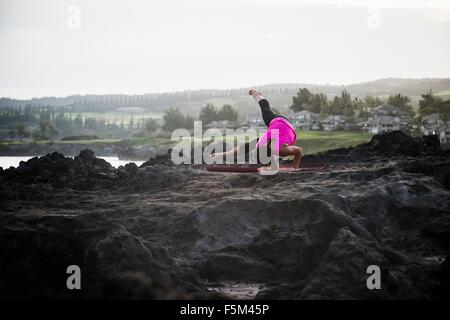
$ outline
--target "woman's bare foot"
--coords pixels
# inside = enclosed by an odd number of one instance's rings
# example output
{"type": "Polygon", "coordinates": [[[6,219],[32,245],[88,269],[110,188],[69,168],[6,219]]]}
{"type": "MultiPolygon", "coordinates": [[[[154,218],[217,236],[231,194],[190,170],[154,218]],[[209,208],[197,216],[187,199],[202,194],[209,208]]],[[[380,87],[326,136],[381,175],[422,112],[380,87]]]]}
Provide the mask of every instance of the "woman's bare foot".
{"type": "Polygon", "coordinates": [[[251,89],[250,91],[249,89],[249,95],[253,96],[254,99],[258,102],[263,99],[265,98],[263,97],[261,92],[255,89],[251,89]]]}
{"type": "Polygon", "coordinates": [[[253,97],[262,96],[262,93],[259,91],[255,89],[250,89],[249,91],[249,95],[252,95],[253,97]]]}

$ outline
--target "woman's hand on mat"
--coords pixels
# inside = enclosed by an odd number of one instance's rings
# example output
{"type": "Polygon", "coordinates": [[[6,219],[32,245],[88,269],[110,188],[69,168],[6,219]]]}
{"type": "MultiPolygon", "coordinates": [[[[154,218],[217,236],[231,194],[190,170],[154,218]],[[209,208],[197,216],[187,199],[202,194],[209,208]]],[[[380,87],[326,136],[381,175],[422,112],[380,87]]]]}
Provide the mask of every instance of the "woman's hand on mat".
{"type": "Polygon", "coordinates": [[[223,163],[223,154],[221,153],[218,154],[216,153],[212,154],[209,155],[210,161],[211,161],[215,163],[223,163]]]}

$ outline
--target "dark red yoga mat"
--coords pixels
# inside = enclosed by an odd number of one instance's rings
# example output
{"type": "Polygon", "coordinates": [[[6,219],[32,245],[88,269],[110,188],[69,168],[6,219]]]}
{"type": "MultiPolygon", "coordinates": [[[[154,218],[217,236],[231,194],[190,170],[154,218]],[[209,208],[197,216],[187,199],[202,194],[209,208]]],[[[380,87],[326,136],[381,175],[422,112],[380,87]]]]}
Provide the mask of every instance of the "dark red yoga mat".
{"type": "MultiPolygon", "coordinates": [[[[212,172],[224,172],[245,173],[258,173],[260,167],[255,166],[237,165],[224,165],[216,164],[214,165],[206,165],[206,170],[212,172]]],[[[325,168],[325,166],[302,166],[298,169],[294,169],[290,166],[280,166],[279,171],[290,171],[295,172],[300,171],[323,171],[325,168]]]]}

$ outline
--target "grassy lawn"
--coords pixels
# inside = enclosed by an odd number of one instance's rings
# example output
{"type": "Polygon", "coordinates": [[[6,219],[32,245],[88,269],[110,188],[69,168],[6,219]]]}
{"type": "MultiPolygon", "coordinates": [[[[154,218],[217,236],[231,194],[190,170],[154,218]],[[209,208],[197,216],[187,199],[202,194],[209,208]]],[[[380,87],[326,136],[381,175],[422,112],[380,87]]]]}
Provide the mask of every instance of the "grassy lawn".
{"type": "Polygon", "coordinates": [[[158,136],[156,137],[135,138],[132,138],[125,140],[131,145],[152,145],[157,147],[160,146],[169,147],[173,145],[173,143],[170,139],[170,136],[166,137],[162,137],[158,136]]]}
{"type": "Polygon", "coordinates": [[[30,144],[46,144],[51,142],[55,144],[109,144],[116,143],[122,141],[119,139],[98,139],[96,140],[81,140],[59,141],[53,141],[53,142],[49,140],[29,141],[22,141],[18,140],[10,141],[0,141],[0,145],[9,145],[30,144]]]}
{"type": "Polygon", "coordinates": [[[163,112],[146,112],[133,114],[126,112],[117,112],[113,111],[109,112],[103,112],[105,113],[97,112],[80,112],[82,113],[74,112],[66,112],[65,115],[67,116],[71,115],[73,119],[79,115],[84,119],[89,117],[94,118],[104,118],[111,122],[117,121],[119,124],[122,120],[127,125],[133,116],[135,123],[142,118],[152,118],[160,121],[163,117],[163,112]]]}
{"type": "MultiPolygon", "coordinates": [[[[317,131],[297,131],[297,145],[301,146],[304,150],[304,154],[313,154],[339,148],[355,146],[356,145],[367,142],[371,139],[372,134],[366,134],[359,132],[335,131],[331,132],[317,131]]],[[[88,145],[93,144],[114,144],[122,141],[126,142],[130,145],[152,145],[156,147],[170,147],[179,142],[171,142],[169,134],[161,134],[157,136],[141,138],[133,138],[124,140],[114,139],[85,140],[67,141],[54,141],[53,144],[84,144],[88,145]]],[[[2,141],[0,144],[25,144],[31,142],[19,141],[2,141]]],[[[44,144],[50,141],[37,141],[32,143],[44,144]]],[[[241,138],[244,135],[236,135],[241,138]]],[[[251,139],[257,136],[251,137],[249,138],[251,139]]]]}
{"type": "Polygon", "coordinates": [[[301,146],[304,150],[304,154],[312,154],[345,147],[350,147],[370,141],[373,135],[365,133],[359,132],[337,131],[328,132],[320,131],[297,131],[297,145],[301,146]]]}
{"type": "Polygon", "coordinates": [[[119,139],[97,139],[93,140],[77,140],[59,141],[55,141],[52,143],[59,144],[111,144],[116,143],[122,141],[119,139]]]}
{"type": "MultiPolygon", "coordinates": [[[[27,141],[21,141],[17,140],[19,141],[0,141],[0,145],[15,145],[24,144],[28,144],[31,142],[27,141]]],[[[35,142],[38,143],[40,142],[35,142]]]]}
{"type": "Polygon", "coordinates": [[[450,96],[450,90],[444,90],[440,91],[434,94],[444,99],[448,99],[450,96]]]}
{"type": "MultiPolygon", "coordinates": [[[[345,147],[349,147],[368,142],[372,138],[373,134],[367,134],[360,132],[336,131],[331,132],[317,131],[297,131],[297,145],[301,146],[304,150],[304,154],[312,154],[345,147]]],[[[171,145],[170,138],[166,138],[166,145],[171,145]]],[[[241,138],[244,135],[236,135],[241,138]]],[[[251,140],[254,137],[250,137],[251,140]]]]}

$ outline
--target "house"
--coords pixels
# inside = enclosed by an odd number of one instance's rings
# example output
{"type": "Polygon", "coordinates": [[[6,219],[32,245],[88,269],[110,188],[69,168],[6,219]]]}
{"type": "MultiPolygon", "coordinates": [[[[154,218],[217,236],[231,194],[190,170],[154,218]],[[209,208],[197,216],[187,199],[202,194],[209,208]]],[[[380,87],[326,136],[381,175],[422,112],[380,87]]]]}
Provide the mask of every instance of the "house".
{"type": "Polygon", "coordinates": [[[265,125],[262,119],[261,118],[257,118],[255,119],[251,119],[247,120],[247,122],[244,126],[245,129],[253,129],[257,130],[265,128],[265,125]]]}
{"type": "Polygon", "coordinates": [[[441,118],[441,115],[437,113],[434,113],[427,116],[426,116],[422,119],[422,123],[425,125],[435,125],[442,124],[443,122],[441,118]]]}
{"type": "Polygon", "coordinates": [[[302,110],[302,111],[296,113],[290,117],[289,118],[290,121],[296,129],[303,130],[319,130],[320,128],[320,124],[319,117],[320,119],[320,114],[311,112],[306,110],[302,110]]]}
{"type": "Polygon", "coordinates": [[[364,126],[366,121],[362,118],[358,117],[353,117],[355,118],[348,118],[344,124],[344,130],[347,131],[361,131],[363,126],[364,126]]]}
{"type": "Polygon", "coordinates": [[[439,125],[423,126],[422,127],[422,133],[425,135],[436,135],[438,136],[441,143],[446,143],[447,139],[447,135],[450,135],[450,129],[449,127],[450,123],[443,123],[439,125]]]}
{"type": "Polygon", "coordinates": [[[227,129],[231,129],[235,127],[227,120],[224,120],[220,121],[213,121],[205,126],[209,129],[213,129],[218,130],[222,133],[225,133],[227,129]]]}
{"type": "Polygon", "coordinates": [[[375,117],[370,117],[366,122],[362,128],[363,132],[375,134],[379,134],[378,133],[391,131],[400,130],[400,119],[399,117],[389,116],[377,116],[375,117]]]}
{"type": "Polygon", "coordinates": [[[320,122],[322,126],[324,131],[333,131],[337,130],[342,129],[345,127],[346,119],[346,117],[342,115],[332,115],[321,121],[320,122]]]}
{"type": "Polygon", "coordinates": [[[255,131],[258,135],[258,132],[262,131],[267,129],[262,119],[258,118],[259,119],[250,119],[245,122],[241,122],[237,127],[245,131],[255,131]]]}
{"type": "Polygon", "coordinates": [[[394,106],[387,104],[383,104],[377,107],[372,110],[373,117],[388,116],[396,116],[400,114],[401,113],[400,109],[394,106]]]}
{"type": "Polygon", "coordinates": [[[422,121],[421,130],[424,135],[438,135],[441,143],[446,143],[446,138],[447,134],[450,134],[450,121],[446,123],[441,118],[440,114],[434,113],[423,118],[422,121]]]}
{"type": "Polygon", "coordinates": [[[376,134],[382,132],[392,131],[396,130],[409,131],[411,128],[413,119],[409,113],[402,111],[398,108],[394,106],[387,104],[382,104],[372,110],[372,116],[363,124],[362,128],[363,132],[366,132],[376,134]]]}
{"type": "Polygon", "coordinates": [[[412,128],[412,124],[413,120],[412,116],[406,113],[403,112],[399,114],[399,116],[400,124],[399,129],[405,132],[407,132],[411,130],[412,128]]]}
{"type": "Polygon", "coordinates": [[[441,143],[446,143],[448,141],[447,138],[448,137],[450,137],[450,121],[447,121],[445,124],[445,132],[446,130],[445,135],[443,141],[441,138],[441,143]]]}

